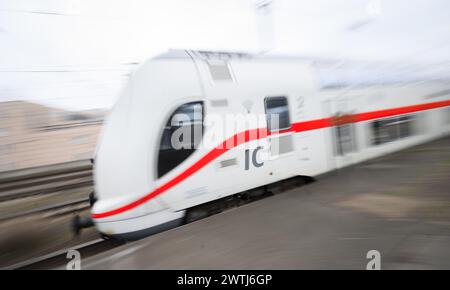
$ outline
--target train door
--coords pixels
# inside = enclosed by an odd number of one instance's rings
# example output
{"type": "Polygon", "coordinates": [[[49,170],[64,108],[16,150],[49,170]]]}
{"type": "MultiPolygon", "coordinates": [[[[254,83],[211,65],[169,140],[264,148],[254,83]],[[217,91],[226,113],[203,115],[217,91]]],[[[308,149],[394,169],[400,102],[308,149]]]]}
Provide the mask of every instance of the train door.
{"type": "Polygon", "coordinates": [[[267,124],[267,130],[271,133],[267,139],[267,162],[265,173],[269,182],[285,178],[295,170],[295,158],[291,158],[295,153],[293,132],[290,131],[292,125],[289,104],[289,100],[287,96],[267,96],[264,100],[264,105],[267,124]]]}
{"type": "Polygon", "coordinates": [[[329,145],[330,167],[338,169],[347,166],[353,163],[355,159],[355,155],[358,150],[356,123],[354,123],[353,118],[354,110],[350,109],[351,98],[347,97],[341,97],[331,100],[325,101],[323,105],[326,116],[330,117],[332,125],[329,130],[329,135],[327,139],[329,140],[329,145]]]}

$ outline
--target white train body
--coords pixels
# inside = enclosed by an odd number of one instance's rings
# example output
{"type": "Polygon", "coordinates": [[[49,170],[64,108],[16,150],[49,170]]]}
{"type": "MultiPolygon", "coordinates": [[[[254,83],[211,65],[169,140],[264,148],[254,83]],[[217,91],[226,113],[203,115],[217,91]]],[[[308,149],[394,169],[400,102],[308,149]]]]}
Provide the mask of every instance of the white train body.
{"type": "Polygon", "coordinates": [[[98,230],[106,235],[132,238],[152,233],[180,224],[188,208],[234,194],[296,176],[316,176],[335,169],[357,163],[439,137],[450,132],[450,93],[448,84],[438,81],[332,88],[322,88],[315,67],[307,61],[290,58],[261,57],[188,51],[175,51],[147,61],[135,72],[123,94],[113,109],[104,127],[98,147],[94,169],[96,201],[92,209],[92,216],[98,230]],[[188,152],[176,161],[177,153],[169,154],[160,148],[167,124],[178,110],[189,112],[193,107],[202,109],[201,118],[190,121],[203,123],[203,141],[215,146],[203,146],[188,152]],[[235,129],[215,134],[221,127],[206,120],[208,116],[225,119],[229,116],[268,116],[271,109],[283,113],[282,127],[271,131],[266,122],[235,129]],[[224,150],[215,148],[231,137],[259,128],[258,134],[224,150]],[[276,143],[278,153],[273,151],[276,143]]]}

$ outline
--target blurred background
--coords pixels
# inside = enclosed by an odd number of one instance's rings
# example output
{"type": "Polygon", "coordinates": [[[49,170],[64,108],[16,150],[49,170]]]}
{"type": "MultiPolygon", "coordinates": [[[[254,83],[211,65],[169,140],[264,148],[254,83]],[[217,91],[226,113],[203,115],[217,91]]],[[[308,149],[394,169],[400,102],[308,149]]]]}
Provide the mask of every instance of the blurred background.
{"type": "Polygon", "coordinates": [[[171,48],[182,48],[208,50],[223,50],[288,54],[350,62],[389,64],[405,71],[443,76],[449,73],[450,20],[448,14],[450,3],[444,0],[399,0],[395,1],[365,0],[334,1],[330,0],[306,1],[282,0],[167,0],[163,1],[131,0],[0,0],[0,172],[48,164],[89,158],[93,155],[96,139],[104,117],[115,101],[133,69],[145,59],[171,48]]]}

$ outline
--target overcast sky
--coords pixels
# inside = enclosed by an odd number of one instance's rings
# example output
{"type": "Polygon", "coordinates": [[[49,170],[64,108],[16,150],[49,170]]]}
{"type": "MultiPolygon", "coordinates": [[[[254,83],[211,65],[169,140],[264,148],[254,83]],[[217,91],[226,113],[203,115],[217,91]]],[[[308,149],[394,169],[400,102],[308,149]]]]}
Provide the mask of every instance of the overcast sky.
{"type": "Polygon", "coordinates": [[[321,57],[378,61],[415,62],[448,67],[450,60],[450,2],[446,0],[317,0],[311,1],[289,0],[274,0],[271,6],[271,13],[256,12],[255,5],[259,0],[75,0],[0,0],[0,100],[31,100],[68,109],[108,108],[113,104],[133,65],[169,48],[176,48],[256,51],[269,49],[273,52],[321,57]]]}

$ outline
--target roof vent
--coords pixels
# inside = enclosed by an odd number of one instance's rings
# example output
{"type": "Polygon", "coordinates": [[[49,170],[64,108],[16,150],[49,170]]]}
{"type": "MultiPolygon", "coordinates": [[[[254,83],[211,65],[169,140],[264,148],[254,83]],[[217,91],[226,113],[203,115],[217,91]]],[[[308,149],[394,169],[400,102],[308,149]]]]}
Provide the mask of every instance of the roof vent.
{"type": "Polygon", "coordinates": [[[208,63],[209,68],[211,76],[214,81],[231,81],[233,80],[227,63],[208,63]]]}

